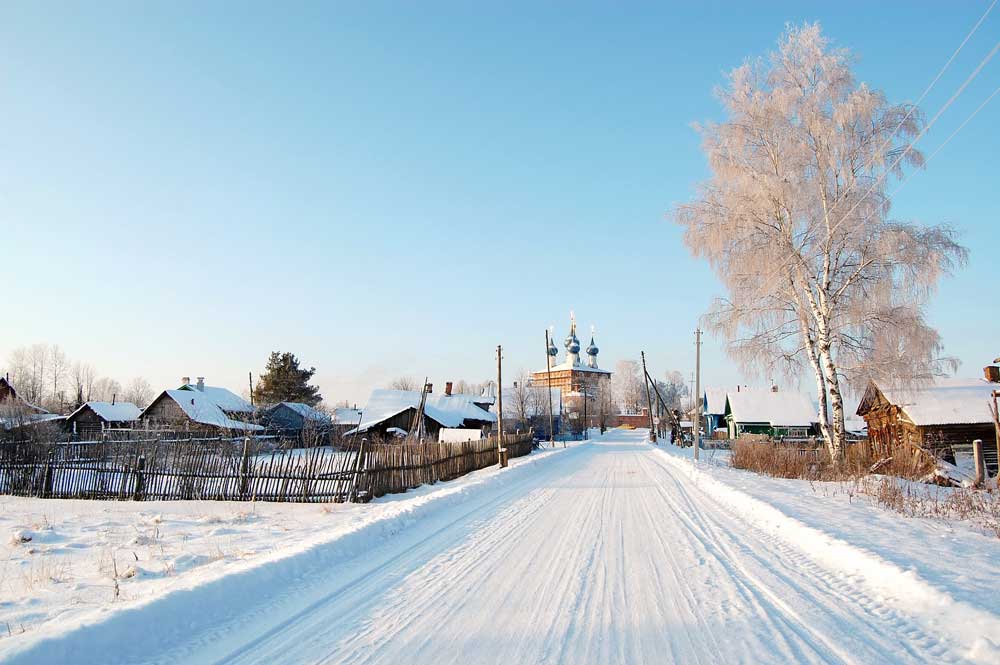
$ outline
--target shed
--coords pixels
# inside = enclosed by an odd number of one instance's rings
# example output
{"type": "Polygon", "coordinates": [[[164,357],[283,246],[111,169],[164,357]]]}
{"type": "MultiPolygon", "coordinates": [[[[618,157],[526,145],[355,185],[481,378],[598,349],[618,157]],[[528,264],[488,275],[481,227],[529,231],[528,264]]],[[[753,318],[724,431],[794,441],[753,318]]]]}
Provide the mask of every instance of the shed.
{"type": "MultiPolygon", "coordinates": [[[[410,431],[423,394],[419,391],[408,391],[388,389],[376,389],[372,393],[360,419],[360,425],[350,430],[347,434],[370,432],[384,434],[390,427],[410,431]]],[[[475,404],[479,397],[460,394],[427,394],[424,408],[424,426],[428,437],[436,439],[441,427],[456,428],[479,428],[491,426],[496,422],[496,415],[475,404]]]]}
{"type": "Polygon", "coordinates": [[[332,424],[332,418],[327,414],[305,403],[289,402],[281,402],[264,410],[263,415],[268,425],[284,430],[301,431],[307,429],[328,429],[332,424]]]}
{"type": "Polygon", "coordinates": [[[142,410],[134,404],[129,402],[116,402],[90,401],[85,403],[66,418],[67,429],[79,434],[87,432],[98,432],[110,429],[128,427],[136,422],[142,410]]]}
{"type": "MultiPolygon", "coordinates": [[[[888,455],[898,446],[918,448],[954,464],[954,445],[968,446],[975,438],[991,443],[995,442],[996,433],[992,420],[990,405],[993,391],[1000,389],[1000,385],[982,379],[940,378],[925,386],[909,387],[872,381],[868,385],[856,413],[867,422],[869,441],[878,453],[888,455]]],[[[991,454],[986,459],[992,473],[996,473],[996,457],[991,454]]],[[[987,445],[988,451],[996,447],[987,445]]]]}

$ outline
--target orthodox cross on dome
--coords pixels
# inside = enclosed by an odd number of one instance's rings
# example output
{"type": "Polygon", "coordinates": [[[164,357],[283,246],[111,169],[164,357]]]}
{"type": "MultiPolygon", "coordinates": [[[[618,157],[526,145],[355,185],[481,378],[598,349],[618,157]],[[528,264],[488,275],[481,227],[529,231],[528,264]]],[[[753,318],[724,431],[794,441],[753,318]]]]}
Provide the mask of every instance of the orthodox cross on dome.
{"type": "Polygon", "coordinates": [[[591,332],[592,334],[590,343],[586,349],[586,354],[588,355],[587,366],[594,369],[598,369],[597,360],[597,356],[599,352],[599,348],[596,346],[594,336],[594,327],[591,325],[591,332]]]}
{"type": "Polygon", "coordinates": [[[581,347],[580,342],[576,335],[576,325],[575,316],[571,310],[571,325],[570,332],[564,342],[567,353],[567,364],[574,367],[580,365],[580,359],[579,354],[581,347]]]}

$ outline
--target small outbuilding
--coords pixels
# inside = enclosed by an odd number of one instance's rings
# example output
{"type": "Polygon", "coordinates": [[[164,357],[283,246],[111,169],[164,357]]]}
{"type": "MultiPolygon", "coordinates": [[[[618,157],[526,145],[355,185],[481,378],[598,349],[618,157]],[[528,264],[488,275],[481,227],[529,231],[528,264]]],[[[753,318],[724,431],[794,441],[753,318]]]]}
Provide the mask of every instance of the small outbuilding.
{"type": "MultiPolygon", "coordinates": [[[[480,429],[493,426],[497,419],[495,414],[480,407],[483,397],[460,394],[446,394],[427,394],[424,406],[424,430],[429,439],[437,439],[440,428],[480,429]]],[[[360,425],[345,433],[375,433],[383,435],[393,428],[409,432],[413,426],[414,418],[420,406],[422,395],[421,391],[409,391],[386,389],[376,389],[372,393],[360,419],[360,425]]]]}
{"type": "Polygon", "coordinates": [[[300,432],[307,429],[318,430],[328,430],[332,424],[332,418],[327,414],[305,403],[289,402],[281,402],[265,409],[263,413],[263,420],[271,427],[282,430],[300,432]]]}
{"type": "MultiPolygon", "coordinates": [[[[983,379],[941,378],[926,386],[914,387],[895,386],[871,380],[856,411],[867,423],[869,441],[878,454],[889,455],[899,446],[918,448],[950,463],[955,463],[954,446],[968,446],[977,438],[987,443],[986,450],[995,449],[996,434],[991,414],[992,392],[1000,388],[999,384],[983,379]]],[[[992,473],[996,473],[996,457],[990,453],[987,457],[987,464],[992,473]]]]}
{"type": "Polygon", "coordinates": [[[142,410],[134,404],[129,402],[115,402],[91,401],[85,403],[67,417],[66,422],[67,429],[77,434],[88,434],[113,429],[127,428],[135,424],[142,410]]]}

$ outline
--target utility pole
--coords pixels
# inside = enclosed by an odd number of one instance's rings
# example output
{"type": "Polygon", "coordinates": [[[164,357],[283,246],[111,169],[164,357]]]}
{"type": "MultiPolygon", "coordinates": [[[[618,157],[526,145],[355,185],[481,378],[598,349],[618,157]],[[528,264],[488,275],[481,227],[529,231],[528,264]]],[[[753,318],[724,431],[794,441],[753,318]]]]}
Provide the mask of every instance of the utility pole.
{"type": "Polygon", "coordinates": [[[421,394],[421,398],[411,426],[410,431],[407,435],[408,439],[415,435],[416,442],[420,443],[423,435],[424,423],[423,418],[428,386],[428,377],[425,376],[421,394]]]}
{"type": "Polygon", "coordinates": [[[498,426],[498,459],[501,454],[503,435],[502,395],[502,345],[497,345],[497,374],[498,426]]]}
{"type": "Polygon", "coordinates": [[[693,430],[694,456],[694,460],[698,461],[699,457],[701,422],[701,413],[702,405],[700,385],[700,352],[702,331],[698,327],[695,332],[696,358],[695,381],[695,418],[693,430]]]}
{"type": "Polygon", "coordinates": [[[252,371],[247,374],[249,374],[249,378],[250,398],[251,406],[255,406],[254,399],[254,393],[252,375],[252,371]]]}
{"type": "Polygon", "coordinates": [[[550,440],[550,448],[554,447],[554,433],[553,414],[551,376],[551,357],[549,353],[550,343],[549,331],[546,327],[545,336],[545,345],[546,343],[545,353],[547,361],[547,387],[549,410],[548,409],[550,440]]]}
{"type": "Polygon", "coordinates": [[[648,380],[644,381],[647,399],[647,409],[649,421],[649,440],[658,446],[656,432],[654,427],[652,403],[648,379],[648,373],[646,369],[646,365],[644,351],[642,351],[641,356],[644,376],[648,380]]]}
{"type": "Polygon", "coordinates": [[[585,441],[588,437],[589,430],[588,417],[588,409],[587,411],[589,396],[589,392],[588,388],[585,383],[583,392],[584,408],[584,428],[583,437],[585,441]]]}

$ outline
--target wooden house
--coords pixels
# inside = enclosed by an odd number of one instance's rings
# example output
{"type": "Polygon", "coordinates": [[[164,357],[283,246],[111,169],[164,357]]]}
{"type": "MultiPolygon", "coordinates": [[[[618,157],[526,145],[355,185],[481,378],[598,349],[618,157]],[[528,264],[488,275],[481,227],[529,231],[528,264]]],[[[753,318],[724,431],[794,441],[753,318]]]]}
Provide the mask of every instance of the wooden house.
{"type": "MultiPolygon", "coordinates": [[[[907,388],[874,381],[868,384],[857,411],[867,424],[869,441],[878,454],[888,456],[900,446],[922,450],[948,462],[955,463],[953,446],[968,446],[975,439],[982,439],[988,446],[995,445],[996,435],[990,410],[991,397],[994,390],[1000,389],[1000,385],[983,379],[948,378],[935,380],[932,384],[915,388],[907,388]]],[[[986,458],[992,472],[996,472],[995,458],[991,454],[986,458]]]]}
{"type": "Polygon", "coordinates": [[[117,429],[129,427],[135,424],[141,412],[137,406],[128,402],[114,402],[91,401],[84,404],[66,418],[66,428],[78,434],[90,434],[111,429],[117,429]]]}
{"type": "Polygon", "coordinates": [[[318,430],[329,430],[332,425],[332,418],[327,414],[303,403],[289,402],[281,402],[263,410],[262,414],[264,422],[270,427],[285,431],[300,432],[307,429],[318,430]]]}
{"type": "Polygon", "coordinates": [[[254,419],[254,407],[248,402],[225,388],[204,385],[203,379],[199,378],[198,384],[183,383],[179,389],[163,391],[139,416],[139,422],[150,427],[207,433],[260,431],[264,427],[248,421],[254,419]]]}
{"type": "Polygon", "coordinates": [[[705,388],[703,396],[702,414],[703,422],[703,435],[712,439],[717,431],[725,436],[727,430],[726,411],[726,404],[729,391],[723,388],[705,388]]]}
{"type": "Polygon", "coordinates": [[[747,434],[765,435],[774,438],[802,438],[815,435],[818,429],[818,419],[816,407],[808,397],[800,393],[772,390],[752,389],[744,389],[737,392],[728,391],[725,409],[725,418],[730,438],[734,439],[747,434]]]}
{"type": "MultiPolygon", "coordinates": [[[[345,434],[377,434],[384,437],[389,430],[411,431],[421,400],[422,392],[384,389],[376,389],[371,395],[368,403],[362,411],[360,425],[350,430],[345,434]]],[[[428,394],[425,399],[423,425],[428,439],[436,440],[440,428],[453,428],[478,429],[492,427],[496,422],[496,415],[482,408],[477,402],[481,403],[482,397],[462,394],[428,394]]]]}

